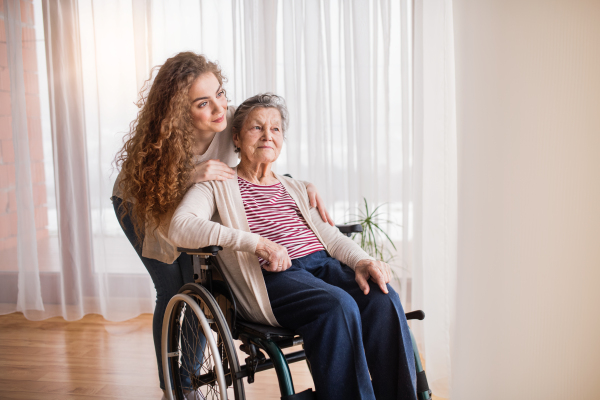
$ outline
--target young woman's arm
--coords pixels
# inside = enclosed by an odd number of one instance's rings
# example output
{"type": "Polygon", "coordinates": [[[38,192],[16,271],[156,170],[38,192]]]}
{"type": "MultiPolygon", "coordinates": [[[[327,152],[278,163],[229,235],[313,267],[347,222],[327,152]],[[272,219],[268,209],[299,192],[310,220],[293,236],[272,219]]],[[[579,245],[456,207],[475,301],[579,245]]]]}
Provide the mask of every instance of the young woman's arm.
{"type": "Polygon", "coordinates": [[[234,171],[224,163],[218,160],[207,160],[196,165],[190,177],[189,186],[198,183],[215,180],[222,180],[232,179],[234,176],[234,171]]]}
{"type": "Polygon", "coordinates": [[[323,222],[330,224],[331,226],[335,226],[333,219],[329,215],[327,211],[322,198],[318,192],[315,185],[309,182],[301,181],[306,186],[307,194],[308,192],[309,203],[311,207],[316,207],[323,222]]]}

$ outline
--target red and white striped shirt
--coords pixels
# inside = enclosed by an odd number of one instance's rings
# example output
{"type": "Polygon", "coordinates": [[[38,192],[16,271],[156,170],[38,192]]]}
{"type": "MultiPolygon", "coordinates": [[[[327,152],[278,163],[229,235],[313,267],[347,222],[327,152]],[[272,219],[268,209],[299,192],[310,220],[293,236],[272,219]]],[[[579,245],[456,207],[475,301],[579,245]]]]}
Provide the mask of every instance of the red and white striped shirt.
{"type": "MultiPolygon", "coordinates": [[[[324,249],[321,243],[306,222],[292,197],[288,193],[284,186],[280,183],[268,186],[255,185],[239,177],[238,182],[247,218],[251,232],[255,233],[280,245],[286,247],[290,259],[296,259],[324,249]]],[[[260,266],[264,265],[266,261],[259,257],[260,266]]]]}

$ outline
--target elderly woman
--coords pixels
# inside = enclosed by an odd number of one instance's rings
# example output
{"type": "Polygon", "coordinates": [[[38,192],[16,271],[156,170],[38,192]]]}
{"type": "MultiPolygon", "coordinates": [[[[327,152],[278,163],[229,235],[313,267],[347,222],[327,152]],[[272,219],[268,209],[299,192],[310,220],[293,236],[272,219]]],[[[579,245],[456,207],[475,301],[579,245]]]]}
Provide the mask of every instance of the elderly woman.
{"type": "Polygon", "coordinates": [[[389,266],[370,257],[354,242],[320,219],[317,210],[310,207],[305,185],[274,173],[271,168],[281,151],[288,122],[286,106],[282,98],[271,94],[261,94],[248,99],[239,106],[233,118],[232,127],[233,141],[241,159],[233,179],[198,183],[188,191],[176,210],[169,227],[169,238],[180,247],[193,248],[216,245],[225,247],[220,254],[225,274],[241,307],[242,316],[251,321],[288,328],[303,336],[306,354],[311,366],[317,395],[321,399],[415,399],[415,368],[408,327],[398,295],[388,284],[390,277],[389,266]]]}

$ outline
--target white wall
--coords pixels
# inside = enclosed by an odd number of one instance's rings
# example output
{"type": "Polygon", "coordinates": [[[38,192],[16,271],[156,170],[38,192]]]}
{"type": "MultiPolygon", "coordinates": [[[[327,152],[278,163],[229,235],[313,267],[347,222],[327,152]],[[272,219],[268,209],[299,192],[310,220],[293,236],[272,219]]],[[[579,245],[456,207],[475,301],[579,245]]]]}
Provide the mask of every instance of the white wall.
{"type": "Polygon", "coordinates": [[[453,364],[453,399],[467,400],[472,399],[600,399],[600,1],[502,0],[454,0],[459,156],[459,227],[457,320],[453,364]]]}

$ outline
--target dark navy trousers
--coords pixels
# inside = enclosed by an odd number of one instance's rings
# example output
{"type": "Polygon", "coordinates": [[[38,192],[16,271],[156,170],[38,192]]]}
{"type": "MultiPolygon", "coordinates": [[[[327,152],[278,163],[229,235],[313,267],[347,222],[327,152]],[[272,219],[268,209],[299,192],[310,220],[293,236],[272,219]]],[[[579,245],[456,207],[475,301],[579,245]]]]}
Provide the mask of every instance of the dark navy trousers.
{"type": "MultiPolygon", "coordinates": [[[[156,303],[153,320],[153,335],[158,369],[159,381],[161,389],[165,389],[162,364],[161,348],[162,326],[165,311],[169,301],[185,283],[194,283],[192,262],[190,256],[182,253],[172,264],[167,264],[154,259],[143,257],[142,250],[143,238],[137,238],[132,220],[129,214],[122,215],[126,211],[122,206],[122,198],[112,197],[113,205],[116,215],[124,232],[151,276],[157,293],[156,303]]],[[[191,312],[188,308],[186,315],[192,323],[184,325],[183,335],[190,338],[199,338],[199,344],[196,349],[196,361],[184,357],[182,361],[184,365],[182,379],[184,386],[191,387],[191,381],[187,372],[200,369],[197,360],[201,360],[205,343],[204,335],[196,335],[197,328],[195,324],[195,319],[191,317],[191,312]]]]}
{"type": "Polygon", "coordinates": [[[282,326],[303,336],[306,355],[311,367],[317,398],[331,400],[372,399],[383,400],[399,399],[416,400],[416,378],[414,355],[408,326],[398,294],[388,285],[389,294],[384,294],[377,285],[370,281],[370,292],[365,296],[355,281],[354,271],[328,255],[325,251],[320,251],[292,261],[292,266],[284,272],[273,273],[262,270],[272,309],[277,320],[282,326]]]}

